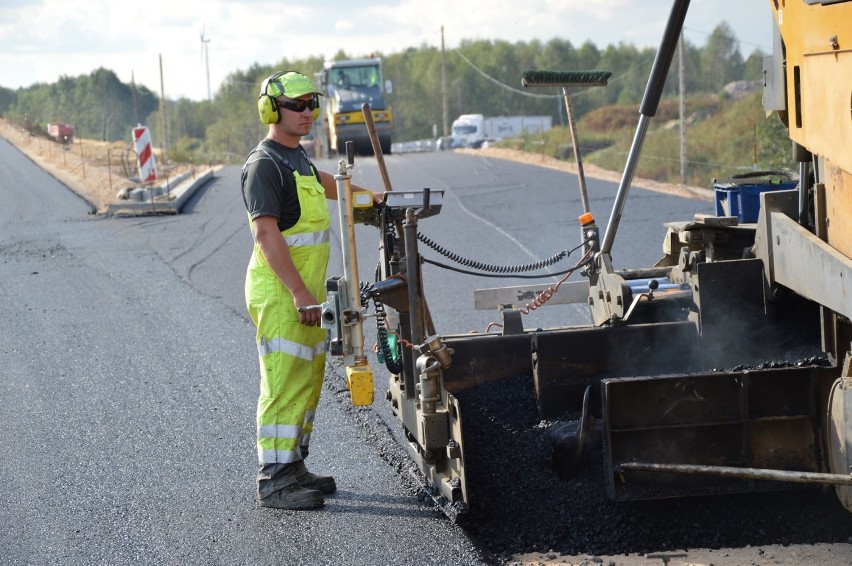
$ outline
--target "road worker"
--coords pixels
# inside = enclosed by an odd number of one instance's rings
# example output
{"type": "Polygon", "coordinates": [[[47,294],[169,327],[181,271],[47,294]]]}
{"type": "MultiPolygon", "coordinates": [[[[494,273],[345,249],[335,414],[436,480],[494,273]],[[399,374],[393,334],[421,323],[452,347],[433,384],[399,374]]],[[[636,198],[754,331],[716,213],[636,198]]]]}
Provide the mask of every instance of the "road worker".
{"type": "Polygon", "coordinates": [[[343,89],[347,89],[351,87],[351,84],[349,76],[341,70],[342,71],[338,71],[337,82],[337,87],[343,89]]]}
{"type": "MultiPolygon", "coordinates": [[[[336,491],[334,477],[312,474],[305,466],[325,369],[327,332],[320,327],[320,309],[315,307],[325,300],[325,285],[329,248],[330,216],[326,199],[337,199],[337,185],[332,174],[317,170],[300,144],[301,138],[309,133],[318,114],[320,93],[305,75],[292,71],[275,73],[262,82],[257,103],[260,120],[268,126],[268,135],[247,156],[241,175],[243,197],[250,221],[254,244],[246,275],[245,290],[248,311],[257,328],[256,341],[260,362],[260,393],[257,408],[257,452],[258,456],[257,497],[260,506],[290,509],[306,509],[323,506],[325,496],[336,491]]],[[[354,185],[352,190],[365,190],[354,185]]]]}

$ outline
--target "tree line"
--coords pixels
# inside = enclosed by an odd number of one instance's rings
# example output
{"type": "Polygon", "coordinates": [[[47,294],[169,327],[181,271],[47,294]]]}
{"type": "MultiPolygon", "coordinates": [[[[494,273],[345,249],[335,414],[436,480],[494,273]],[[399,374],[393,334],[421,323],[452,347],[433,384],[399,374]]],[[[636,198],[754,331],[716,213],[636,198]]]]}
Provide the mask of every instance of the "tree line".
{"type": "MultiPolygon", "coordinates": [[[[572,103],[577,119],[595,110],[612,105],[637,105],[641,102],[656,50],[622,43],[599,48],[589,41],[577,47],[567,39],[556,38],[546,41],[464,40],[458,48],[444,52],[426,45],[391,54],[381,54],[384,78],[393,81],[393,91],[389,98],[394,111],[394,142],[433,137],[433,128],[444,134],[442,69],[445,65],[448,122],[463,113],[481,113],[487,115],[551,115],[555,124],[565,124],[564,105],[557,88],[523,89],[520,76],[527,70],[571,71],[604,70],[613,73],[607,86],[572,93],[572,103]]],[[[237,162],[265,135],[266,128],[257,120],[256,103],[259,86],[264,78],[279,69],[297,69],[311,77],[322,69],[323,59],[314,55],[300,59],[284,59],[272,66],[256,64],[229,74],[210,101],[194,101],[184,98],[162,101],[158,95],[142,85],[122,83],[111,70],[100,68],[87,75],[59,78],[56,83],[35,85],[15,90],[0,87],[0,112],[15,122],[40,131],[50,122],[74,123],[78,136],[109,141],[130,140],[130,129],[140,122],[149,126],[155,145],[167,147],[170,160],[237,162]]],[[[760,81],[764,54],[757,49],[744,61],[731,28],[724,21],[713,30],[703,48],[683,40],[686,91],[691,95],[719,92],[726,83],[739,80],[760,81]]],[[[670,70],[663,97],[676,97],[679,89],[676,68],[670,70]]],[[[349,58],[351,54],[339,51],[333,59],[349,58]]]]}

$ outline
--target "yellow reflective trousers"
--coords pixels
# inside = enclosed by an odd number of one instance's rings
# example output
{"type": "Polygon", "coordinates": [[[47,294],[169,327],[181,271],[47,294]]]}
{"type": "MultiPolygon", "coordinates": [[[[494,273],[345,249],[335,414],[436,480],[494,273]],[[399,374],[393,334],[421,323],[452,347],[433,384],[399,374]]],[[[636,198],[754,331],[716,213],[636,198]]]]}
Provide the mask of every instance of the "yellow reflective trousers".
{"type": "MultiPolygon", "coordinates": [[[[301,461],[309,443],[315,412],[320,397],[326,357],[326,329],[302,325],[291,294],[267,264],[259,246],[256,242],[247,270],[245,292],[248,311],[257,328],[256,338],[260,362],[260,392],[257,408],[257,450],[260,465],[301,461]]],[[[323,188],[315,176],[301,176],[294,171],[301,213],[299,220],[294,226],[282,232],[295,265],[307,287],[320,302],[325,298],[325,283],[329,252],[330,215],[323,188]]]]}

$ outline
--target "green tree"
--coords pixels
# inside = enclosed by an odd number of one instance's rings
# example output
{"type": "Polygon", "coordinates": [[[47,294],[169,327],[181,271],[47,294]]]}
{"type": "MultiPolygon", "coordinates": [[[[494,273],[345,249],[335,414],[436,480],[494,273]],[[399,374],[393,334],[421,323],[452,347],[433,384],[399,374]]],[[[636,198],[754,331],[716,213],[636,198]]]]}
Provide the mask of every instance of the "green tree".
{"type": "Polygon", "coordinates": [[[787,169],[794,170],[796,165],[792,159],[792,144],[787,130],[776,112],[772,112],[768,115],[761,115],[756,124],[757,152],[757,160],[762,168],[770,170],[787,169]]]}
{"type": "Polygon", "coordinates": [[[20,122],[27,121],[40,127],[52,122],[68,123],[74,125],[78,136],[109,141],[124,139],[129,141],[131,128],[136,125],[134,107],[139,110],[140,115],[147,115],[159,105],[156,96],[144,87],[135,91],[128,85],[121,82],[112,71],[100,68],[90,74],[77,77],[62,76],[53,84],[37,84],[18,91],[16,99],[9,107],[9,114],[12,119],[20,122]]]}
{"type": "MultiPolygon", "coordinates": [[[[228,75],[215,96],[213,113],[216,119],[208,122],[205,133],[207,150],[211,159],[242,160],[245,156],[266,134],[266,128],[258,119],[256,102],[260,85],[265,78],[274,72],[271,68],[255,65],[244,71],[238,71],[228,75]]],[[[285,64],[280,69],[288,68],[285,64]]]]}
{"type": "Polygon", "coordinates": [[[746,60],[743,67],[742,79],[748,81],[760,81],[762,84],[763,76],[763,61],[766,55],[760,50],[754,50],[746,60]]]}
{"type": "Polygon", "coordinates": [[[0,87],[0,115],[6,115],[13,104],[14,104],[17,99],[17,93],[10,89],[4,87],[0,87]]]}
{"type": "Polygon", "coordinates": [[[643,83],[649,73],[654,61],[654,51],[650,49],[640,51],[632,45],[619,44],[618,46],[608,46],[601,54],[601,59],[597,65],[604,70],[609,70],[615,74],[607,86],[608,93],[606,99],[609,103],[626,104],[642,99],[645,87],[643,83]]]}
{"type": "MultiPolygon", "coordinates": [[[[39,84],[15,91],[0,88],[0,110],[21,121],[25,118],[40,128],[52,121],[75,124],[79,136],[110,140],[129,140],[129,130],[139,122],[148,125],[156,145],[174,146],[175,155],[203,154],[203,160],[240,161],[267,131],[257,118],[256,104],[259,84],[274,71],[295,69],[312,77],[323,69],[323,57],[311,56],[296,60],[282,59],[274,65],[255,65],[229,74],[211,100],[197,102],[185,99],[163,101],[143,86],[122,84],[111,70],[98,69],[89,75],[59,78],[55,84],[39,84]]],[[[613,73],[606,88],[572,88],[572,102],[577,120],[600,109],[612,119],[595,118],[599,123],[623,123],[626,115],[632,125],[654,60],[655,50],[622,43],[601,48],[589,41],[578,47],[566,39],[554,38],[544,42],[537,39],[515,43],[499,40],[463,40],[459,47],[445,53],[448,120],[466,112],[489,115],[550,115],[556,124],[565,124],[564,102],[559,88],[523,88],[519,81],[526,70],[572,71],[603,70],[613,73]]],[[[394,114],[394,140],[401,141],[432,137],[434,125],[443,125],[442,53],[435,46],[423,45],[382,56],[384,78],[392,81],[394,88],[389,98],[394,114]]],[[[730,80],[760,78],[763,54],[756,50],[744,63],[731,30],[724,22],[716,28],[703,48],[684,41],[686,93],[695,101],[699,92],[716,94],[730,80]]],[[[675,57],[665,85],[660,112],[670,119],[677,117],[676,105],[665,99],[679,96],[677,61],[675,57]]],[[[713,113],[717,104],[704,96],[700,104],[688,103],[689,115],[705,117],[713,113]]],[[[333,59],[350,58],[350,54],[340,49],[333,59]]],[[[593,140],[600,148],[611,143],[611,139],[593,140]]]]}
{"type": "Polygon", "coordinates": [[[739,51],[739,44],[728,23],[722,22],[712,32],[701,55],[700,67],[703,80],[703,89],[710,92],[717,92],[729,82],[741,79],[743,72],[743,61],[739,51]]]}

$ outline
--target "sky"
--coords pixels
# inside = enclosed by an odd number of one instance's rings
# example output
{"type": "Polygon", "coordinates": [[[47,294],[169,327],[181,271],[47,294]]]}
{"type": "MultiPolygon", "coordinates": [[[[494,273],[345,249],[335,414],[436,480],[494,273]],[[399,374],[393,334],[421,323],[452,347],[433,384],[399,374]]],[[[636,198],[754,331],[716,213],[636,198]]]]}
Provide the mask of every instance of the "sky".
{"type": "MultiPolygon", "coordinates": [[[[90,0],[0,0],[0,86],[13,89],[57,81],[60,77],[86,75],[101,67],[114,71],[122,82],[140,84],[171,99],[206,100],[232,72],[248,70],[252,65],[270,66],[315,55],[330,59],[341,49],[352,57],[398,53],[410,47],[440,47],[442,29],[446,51],[457,48],[462,40],[543,41],[557,38],[570,41],[576,48],[589,40],[601,48],[621,43],[658,48],[673,0],[305,0],[299,3],[283,0],[148,0],[143,2],[90,0]]],[[[692,0],[685,22],[685,39],[701,47],[718,23],[727,22],[738,40],[744,58],[758,48],[767,54],[771,51],[772,27],[770,0],[692,0]]]]}

